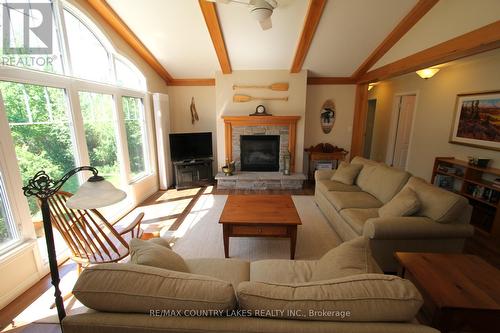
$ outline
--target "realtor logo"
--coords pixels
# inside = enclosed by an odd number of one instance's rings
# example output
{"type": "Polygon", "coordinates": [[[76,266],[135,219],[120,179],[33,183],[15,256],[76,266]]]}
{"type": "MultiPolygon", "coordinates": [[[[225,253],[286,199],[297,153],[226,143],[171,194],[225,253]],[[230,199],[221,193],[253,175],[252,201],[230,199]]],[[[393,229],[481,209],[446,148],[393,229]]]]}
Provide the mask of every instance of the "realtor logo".
{"type": "Polygon", "coordinates": [[[3,54],[52,54],[52,4],[48,3],[3,3],[3,54]]]}

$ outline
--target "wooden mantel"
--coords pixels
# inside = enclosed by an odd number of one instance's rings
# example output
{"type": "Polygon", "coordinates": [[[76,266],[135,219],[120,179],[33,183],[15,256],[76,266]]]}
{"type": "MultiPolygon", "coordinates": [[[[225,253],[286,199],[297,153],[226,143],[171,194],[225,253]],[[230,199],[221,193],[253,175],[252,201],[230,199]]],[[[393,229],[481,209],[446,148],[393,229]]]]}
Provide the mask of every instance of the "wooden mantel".
{"type": "Polygon", "coordinates": [[[232,137],[232,128],[239,126],[288,126],[289,132],[288,148],[291,156],[290,163],[290,168],[291,172],[295,172],[295,164],[296,130],[296,125],[301,116],[221,116],[225,124],[225,153],[226,159],[233,160],[232,137]]]}

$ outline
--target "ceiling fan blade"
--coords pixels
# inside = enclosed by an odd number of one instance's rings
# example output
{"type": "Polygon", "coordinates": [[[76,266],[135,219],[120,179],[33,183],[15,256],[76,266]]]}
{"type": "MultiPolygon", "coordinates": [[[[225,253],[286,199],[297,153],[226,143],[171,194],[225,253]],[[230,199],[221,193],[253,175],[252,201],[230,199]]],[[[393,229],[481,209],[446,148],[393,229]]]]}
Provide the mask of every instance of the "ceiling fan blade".
{"type": "Polygon", "coordinates": [[[268,17],[268,18],[261,21],[259,21],[260,25],[262,29],[263,30],[267,30],[271,28],[272,28],[272,22],[271,17],[268,17]]]}

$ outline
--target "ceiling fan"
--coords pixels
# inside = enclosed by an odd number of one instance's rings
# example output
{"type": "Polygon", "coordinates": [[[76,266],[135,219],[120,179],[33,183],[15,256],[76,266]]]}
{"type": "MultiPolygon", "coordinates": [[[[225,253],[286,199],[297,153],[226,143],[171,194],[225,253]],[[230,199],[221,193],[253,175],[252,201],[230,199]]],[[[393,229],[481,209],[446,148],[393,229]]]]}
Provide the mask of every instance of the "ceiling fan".
{"type": "Polygon", "coordinates": [[[236,3],[249,6],[251,16],[259,22],[262,30],[267,30],[273,27],[272,26],[271,15],[273,14],[273,10],[278,6],[278,2],[275,0],[251,0],[247,1],[233,0],[208,0],[206,1],[225,4],[236,3]]]}

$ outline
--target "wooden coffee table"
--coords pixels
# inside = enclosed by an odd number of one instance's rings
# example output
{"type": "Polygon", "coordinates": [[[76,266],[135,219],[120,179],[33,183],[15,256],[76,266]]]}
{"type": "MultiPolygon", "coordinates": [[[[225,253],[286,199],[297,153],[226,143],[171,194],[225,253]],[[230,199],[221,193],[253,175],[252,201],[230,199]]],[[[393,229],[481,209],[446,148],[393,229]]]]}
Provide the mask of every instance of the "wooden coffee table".
{"type": "Polygon", "coordinates": [[[294,204],[290,195],[229,195],[219,221],[223,226],[223,236],[225,257],[229,258],[229,237],[277,237],[290,238],[290,258],[294,260],[297,231],[297,226],[302,224],[294,204]]]}
{"type": "Polygon", "coordinates": [[[395,256],[403,268],[403,276],[413,282],[421,293],[424,299],[424,304],[417,319],[438,329],[443,333],[454,331],[481,332],[494,332],[500,325],[500,271],[477,256],[461,254],[419,253],[412,253],[396,252],[395,256]]]}

